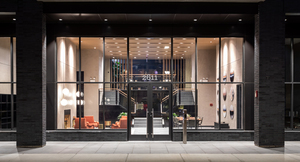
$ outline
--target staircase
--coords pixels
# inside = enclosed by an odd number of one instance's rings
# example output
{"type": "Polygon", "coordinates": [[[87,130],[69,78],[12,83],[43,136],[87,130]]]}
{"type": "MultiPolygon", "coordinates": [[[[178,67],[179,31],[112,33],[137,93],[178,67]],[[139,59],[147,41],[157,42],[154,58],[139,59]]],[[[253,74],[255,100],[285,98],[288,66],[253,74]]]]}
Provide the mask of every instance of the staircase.
{"type": "Polygon", "coordinates": [[[177,93],[178,105],[193,105],[195,104],[194,99],[193,92],[191,91],[179,91],[181,92],[177,93]]]}
{"type": "MultiPolygon", "coordinates": [[[[147,118],[135,117],[133,120],[133,126],[136,127],[142,127],[146,128],[147,126],[147,118]]],[[[153,127],[158,128],[162,128],[163,126],[163,122],[162,124],[163,119],[161,118],[153,118],[153,127]]]]}
{"type": "Polygon", "coordinates": [[[118,101],[117,103],[117,91],[105,91],[105,105],[117,105],[118,101]]]}

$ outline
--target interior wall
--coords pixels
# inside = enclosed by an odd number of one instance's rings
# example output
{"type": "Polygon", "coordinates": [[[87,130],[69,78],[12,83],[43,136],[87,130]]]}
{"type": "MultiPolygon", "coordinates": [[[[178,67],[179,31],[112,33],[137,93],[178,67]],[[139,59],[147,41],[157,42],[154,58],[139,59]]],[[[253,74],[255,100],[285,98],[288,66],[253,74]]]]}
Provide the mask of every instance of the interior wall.
{"type": "MultiPolygon", "coordinates": [[[[212,85],[204,84],[200,85],[199,83],[198,88],[198,115],[199,117],[203,117],[203,120],[202,125],[214,125],[214,122],[217,122],[216,115],[216,108],[217,104],[216,99],[216,87],[213,83],[212,85]],[[210,106],[210,103],[214,104],[212,105],[214,106],[210,106]]],[[[197,68],[198,74],[198,78],[201,78],[201,80],[204,78],[208,78],[209,82],[215,82],[216,80],[215,71],[216,73],[216,48],[211,48],[213,49],[198,49],[197,63],[198,69],[197,68]]],[[[199,79],[198,82],[200,81],[199,79]]]]}
{"type": "MultiPolygon", "coordinates": [[[[0,37],[0,72],[1,76],[0,78],[0,82],[11,82],[11,56],[10,41],[10,37],[0,37]]],[[[0,85],[0,94],[10,94],[11,92],[10,83],[9,86],[1,84],[0,85]]]]}
{"type": "MultiPolygon", "coordinates": [[[[72,41],[67,38],[57,38],[57,77],[58,81],[65,82],[72,81],[76,81],[76,56],[77,50],[76,46],[72,41]]],[[[57,129],[64,129],[64,110],[66,110],[70,109],[71,111],[71,118],[72,120],[75,115],[76,117],[76,84],[68,84],[62,83],[64,84],[57,84],[57,129]],[[66,99],[68,102],[66,106],[63,106],[61,100],[66,99]],[[64,94],[63,91],[64,88],[68,88],[69,92],[68,94],[64,94]]]]}
{"type": "MultiPolygon", "coordinates": [[[[103,75],[103,51],[98,49],[85,49],[81,50],[81,70],[84,71],[84,80],[89,82],[90,78],[95,78],[95,82],[102,82],[103,80],[102,73],[103,75]]],[[[98,102],[99,92],[98,94],[99,88],[102,88],[102,84],[84,84],[84,91],[85,99],[84,112],[85,116],[94,116],[94,120],[99,122],[99,109],[98,102]]]]}

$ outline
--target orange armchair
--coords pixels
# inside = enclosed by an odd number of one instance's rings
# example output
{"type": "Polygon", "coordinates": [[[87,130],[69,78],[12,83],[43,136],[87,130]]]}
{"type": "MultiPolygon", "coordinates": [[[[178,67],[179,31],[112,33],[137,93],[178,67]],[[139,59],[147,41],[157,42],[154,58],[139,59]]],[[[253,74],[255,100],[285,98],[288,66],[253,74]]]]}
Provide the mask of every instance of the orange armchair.
{"type": "MultiPolygon", "coordinates": [[[[88,125],[88,124],[85,118],[81,118],[81,128],[84,129],[94,129],[94,126],[92,125],[88,125]]],[[[78,129],[79,129],[79,118],[75,118],[75,127],[73,128],[78,129]]]]}
{"type": "Polygon", "coordinates": [[[86,119],[88,127],[89,126],[98,127],[99,126],[99,122],[95,122],[94,119],[94,117],[92,116],[85,116],[84,118],[86,119]]]}
{"type": "Polygon", "coordinates": [[[122,116],[120,120],[115,122],[115,124],[112,124],[111,128],[114,129],[126,129],[127,127],[127,116],[122,116]]]}

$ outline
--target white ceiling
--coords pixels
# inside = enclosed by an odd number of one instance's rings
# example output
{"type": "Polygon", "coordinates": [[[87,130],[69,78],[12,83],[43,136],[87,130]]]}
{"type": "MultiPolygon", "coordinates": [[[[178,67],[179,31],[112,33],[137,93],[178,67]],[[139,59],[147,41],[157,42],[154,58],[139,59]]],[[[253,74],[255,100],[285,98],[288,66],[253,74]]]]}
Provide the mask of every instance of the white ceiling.
{"type": "Polygon", "coordinates": [[[262,1],[266,1],[264,0],[39,0],[37,1],[50,2],[231,2],[248,3],[256,3],[262,1]]]}

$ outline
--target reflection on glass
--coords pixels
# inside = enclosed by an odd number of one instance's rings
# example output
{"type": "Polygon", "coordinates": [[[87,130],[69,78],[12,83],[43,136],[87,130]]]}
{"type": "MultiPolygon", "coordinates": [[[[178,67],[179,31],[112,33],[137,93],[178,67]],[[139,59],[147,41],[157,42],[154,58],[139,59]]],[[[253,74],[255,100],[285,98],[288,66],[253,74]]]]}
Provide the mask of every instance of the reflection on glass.
{"type": "Polygon", "coordinates": [[[130,38],[129,61],[129,82],[171,82],[172,77],[170,68],[171,68],[171,39],[169,38],[130,38]]]}
{"type": "MultiPolygon", "coordinates": [[[[223,82],[242,82],[243,80],[242,66],[243,52],[243,38],[221,38],[221,74],[222,76],[216,78],[220,78],[222,83],[223,82]]],[[[217,77],[219,73],[219,67],[217,70],[217,77]]],[[[217,55],[217,62],[219,58],[217,55]]]]}
{"type": "Polygon", "coordinates": [[[286,69],[286,82],[291,82],[291,73],[292,69],[291,62],[292,62],[291,57],[292,59],[291,55],[292,57],[291,44],[291,40],[290,38],[286,38],[285,41],[285,53],[286,61],[285,59],[286,63],[285,61],[286,69]]]}
{"type": "Polygon", "coordinates": [[[105,39],[105,82],[126,82],[127,68],[127,38],[119,38],[121,37],[114,38],[108,37],[106,38],[105,39]]]}
{"type": "MultiPolygon", "coordinates": [[[[104,120],[103,128],[106,129],[127,129],[127,121],[128,103],[127,98],[128,100],[127,85],[125,84],[106,84],[105,87],[105,94],[103,98],[103,93],[101,92],[102,88],[100,88],[99,96],[100,104],[99,121],[103,121],[104,120]],[[105,110],[103,104],[103,102],[105,105],[105,110]],[[104,112],[104,117],[103,114],[103,110],[104,112]]],[[[132,99],[131,97],[131,101],[132,103],[132,99]]]]}
{"type": "Polygon", "coordinates": [[[0,82],[11,82],[11,50],[10,41],[10,37],[0,37],[0,72],[1,76],[0,78],[0,82]]]}
{"type": "Polygon", "coordinates": [[[79,59],[78,61],[79,54],[78,49],[79,51],[79,38],[74,38],[61,37],[57,38],[57,81],[60,82],[76,82],[76,72],[79,71],[79,59]]]}
{"type": "Polygon", "coordinates": [[[300,80],[300,38],[295,38],[294,41],[294,80],[295,82],[299,82],[300,80]]]}
{"type": "Polygon", "coordinates": [[[13,37],[13,82],[16,82],[16,39],[17,38],[13,37]]]}
{"type": "Polygon", "coordinates": [[[219,57],[219,38],[198,38],[197,41],[197,48],[198,52],[197,59],[197,71],[198,73],[197,78],[198,76],[197,82],[218,82],[217,78],[218,76],[218,65],[219,63],[217,58],[219,57]]]}
{"type": "Polygon", "coordinates": [[[195,82],[195,39],[193,38],[173,38],[173,71],[175,75],[173,80],[176,82],[195,82]]]}
{"type": "MultiPolygon", "coordinates": [[[[221,93],[221,106],[218,111],[221,111],[221,123],[220,125],[221,129],[241,129],[242,127],[242,108],[243,102],[242,104],[243,92],[243,85],[241,84],[222,84],[219,93],[221,93]]],[[[218,127],[218,123],[215,123],[215,126],[218,127]]]]}
{"type": "Polygon", "coordinates": [[[194,84],[174,84],[173,87],[173,102],[172,106],[173,110],[173,129],[182,129],[183,119],[183,109],[187,109],[187,114],[188,120],[190,120],[188,123],[188,129],[195,129],[195,127],[199,124],[198,121],[199,121],[196,115],[195,102],[195,91],[194,84]]]}
{"type": "Polygon", "coordinates": [[[198,116],[197,114],[198,120],[199,120],[197,125],[199,130],[200,129],[218,129],[217,125],[214,123],[218,123],[219,113],[218,115],[219,109],[219,100],[218,102],[219,95],[217,90],[218,88],[218,84],[198,84],[197,90],[198,94],[198,116]]]}
{"type": "MultiPolygon", "coordinates": [[[[11,97],[11,84],[0,84],[0,129],[7,129],[11,128],[11,114],[12,116],[11,110],[11,106],[12,102],[11,97]]],[[[14,103],[15,105],[15,100],[14,103]]]]}
{"type": "Polygon", "coordinates": [[[290,128],[291,126],[291,85],[287,85],[289,84],[285,85],[286,98],[285,107],[285,128],[290,128]]]}
{"type": "Polygon", "coordinates": [[[84,82],[103,82],[103,61],[104,63],[103,54],[103,38],[81,38],[81,67],[82,75],[84,75],[84,82]]]}
{"type": "Polygon", "coordinates": [[[63,83],[61,84],[57,84],[57,129],[79,129],[79,119],[77,105],[83,105],[83,100],[81,103],[81,100],[77,100],[77,93],[76,95],[77,89],[77,85],[75,84],[69,84],[63,83]]]}

